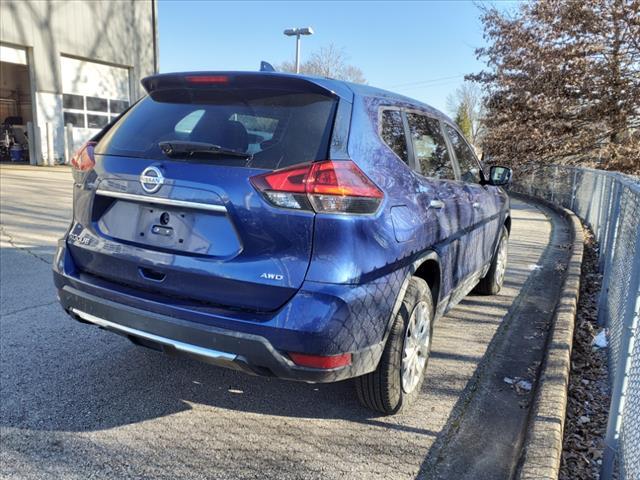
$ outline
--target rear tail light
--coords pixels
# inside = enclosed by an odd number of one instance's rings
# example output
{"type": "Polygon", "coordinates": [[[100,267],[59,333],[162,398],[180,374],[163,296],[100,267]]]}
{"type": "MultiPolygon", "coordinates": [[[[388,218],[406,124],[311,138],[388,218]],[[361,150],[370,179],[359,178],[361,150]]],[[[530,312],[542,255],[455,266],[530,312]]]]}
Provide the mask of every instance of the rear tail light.
{"type": "Polygon", "coordinates": [[[296,365],[305,367],[323,369],[329,369],[343,367],[350,365],[352,362],[352,355],[349,353],[329,356],[311,355],[290,352],[289,356],[296,365]]]}
{"type": "Polygon", "coordinates": [[[253,184],[274,206],[286,208],[314,210],[319,213],[344,213],[367,214],[376,212],[383,198],[383,192],[351,161],[335,161],[328,160],[307,164],[302,164],[250,178],[253,184]]]}
{"type": "Polygon", "coordinates": [[[73,156],[71,160],[71,165],[73,169],[73,173],[75,181],[78,183],[83,180],[87,172],[91,171],[95,165],[94,149],[96,142],[92,141],[88,141],[79,148],[73,156]]]}

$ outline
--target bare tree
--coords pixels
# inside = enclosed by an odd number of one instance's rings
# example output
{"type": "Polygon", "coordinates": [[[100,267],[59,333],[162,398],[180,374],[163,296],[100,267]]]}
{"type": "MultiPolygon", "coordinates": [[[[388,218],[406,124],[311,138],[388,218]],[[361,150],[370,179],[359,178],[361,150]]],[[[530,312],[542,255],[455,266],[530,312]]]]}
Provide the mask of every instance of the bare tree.
{"type": "MultiPolygon", "coordinates": [[[[333,78],[358,83],[366,83],[366,80],[361,69],[348,63],[349,59],[344,48],[336,47],[333,43],[312,53],[307,61],[303,62],[300,66],[300,71],[305,74],[333,78]]],[[[286,72],[295,72],[295,64],[291,62],[284,62],[279,65],[278,70],[286,72]]]]}
{"type": "Polygon", "coordinates": [[[514,15],[503,14],[494,8],[484,8],[482,17],[488,46],[477,50],[478,57],[486,60],[488,69],[468,78],[481,83],[486,89],[486,133],[483,146],[494,158],[520,168],[549,163],[585,164],[601,168],[640,174],[640,0],[542,0],[522,4],[514,15]]]}
{"type": "Polygon", "coordinates": [[[484,108],[482,91],[478,84],[471,82],[465,82],[447,97],[447,109],[450,115],[458,124],[469,141],[476,147],[480,147],[484,126],[484,108]]]}

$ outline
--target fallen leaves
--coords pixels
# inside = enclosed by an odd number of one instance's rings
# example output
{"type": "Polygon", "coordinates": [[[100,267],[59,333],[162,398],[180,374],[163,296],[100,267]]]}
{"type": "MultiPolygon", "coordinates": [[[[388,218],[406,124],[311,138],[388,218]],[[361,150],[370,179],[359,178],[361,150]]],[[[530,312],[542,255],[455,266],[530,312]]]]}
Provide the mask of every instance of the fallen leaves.
{"type": "Polygon", "coordinates": [[[565,427],[562,458],[559,480],[597,480],[599,476],[610,402],[608,381],[606,348],[595,347],[593,342],[606,347],[606,336],[597,324],[597,306],[601,283],[601,276],[598,272],[596,246],[590,231],[585,227],[585,245],[581,278],[580,295],[574,337],[569,385],[569,394],[565,427]]]}

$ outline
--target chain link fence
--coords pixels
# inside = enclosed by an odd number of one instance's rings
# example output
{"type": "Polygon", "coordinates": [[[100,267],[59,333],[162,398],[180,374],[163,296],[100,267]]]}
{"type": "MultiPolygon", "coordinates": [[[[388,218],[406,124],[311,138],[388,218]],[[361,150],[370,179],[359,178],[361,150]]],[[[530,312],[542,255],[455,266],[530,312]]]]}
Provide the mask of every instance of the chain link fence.
{"type": "Polygon", "coordinates": [[[599,244],[599,266],[604,275],[599,302],[598,316],[600,324],[607,328],[610,379],[612,400],[607,432],[601,479],[606,480],[613,478],[615,470],[621,480],[640,480],[640,234],[640,182],[633,177],[615,173],[575,167],[549,166],[515,179],[512,190],[542,198],[573,211],[592,229],[599,244]]]}

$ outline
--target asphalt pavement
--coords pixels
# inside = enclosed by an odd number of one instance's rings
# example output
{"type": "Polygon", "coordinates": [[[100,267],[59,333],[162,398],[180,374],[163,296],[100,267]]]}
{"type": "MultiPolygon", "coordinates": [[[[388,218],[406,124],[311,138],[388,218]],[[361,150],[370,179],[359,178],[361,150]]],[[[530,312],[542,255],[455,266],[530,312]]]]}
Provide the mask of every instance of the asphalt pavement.
{"type": "MultiPolygon", "coordinates": [[[[0,478],[87,478],[343,479],[409,479],[423,476],[444,463],[458,432],[464,430],[468,407],[476,402],[484,371],[491,371],[494,344],[509,319],[519,317],[519,309],[530,302],[532,279],[554,268],[548,245],[553,242],[553,220],[538,207],[514,200],[512,204],[513,224],[505,286],[497,297],[469,296],[435,326],[432,357],[420,397],[414,408],[401,416],[381,417],[359,406],[351,382],[314,385],[254,377],[137,347],[122,337],[70,320],[58,306],[50,269],[56,240],[63,234],[71,214],[71,177],[68,169],[6,166],[0,168],[0,478]]],[[[516,404],[523,402],[522,394],[506,383],[493,385],[516,404]]],[[[546,315],[554,308],[537,299],[537,315],[546,315]]],[[[477,442],[492,442],[478,430],[477,442]]],[[[514,363],[513,377],[524,376],[519,367],[514,363]]],[[[509,359],[501,358],[503,370],[509,359]]]]}

